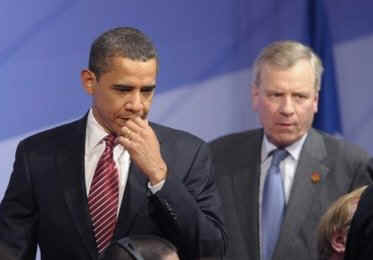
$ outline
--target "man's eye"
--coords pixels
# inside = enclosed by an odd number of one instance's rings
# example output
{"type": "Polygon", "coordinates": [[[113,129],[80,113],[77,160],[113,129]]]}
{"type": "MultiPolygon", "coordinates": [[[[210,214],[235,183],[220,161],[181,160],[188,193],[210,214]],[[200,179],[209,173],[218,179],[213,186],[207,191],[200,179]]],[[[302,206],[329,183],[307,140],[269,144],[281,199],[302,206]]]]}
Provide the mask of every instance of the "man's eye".
{"type": "Polygon", "coordinates": [[[271,93],[270,96],[275,97],[280,97],[283,95],[280,93],[271,93]]]}
{"type": "Polygon", "coordinates": [[[145,88],[144,88],[140,91],[145,92],[152,92],[153,91],[155,87],[147,87],[145,88]]]}
{"type": "Polygon", "coordinates": [[[128,87],[115,87],[114,89],[119,92],[128,92],[132,90],[132,88],[128,87]]]}
{"type": "Polygon", "coordinates": [[[302,94],[297,94],[294,96],[298,99],[303,99],[307,98],[307,96],[302,94]]]}

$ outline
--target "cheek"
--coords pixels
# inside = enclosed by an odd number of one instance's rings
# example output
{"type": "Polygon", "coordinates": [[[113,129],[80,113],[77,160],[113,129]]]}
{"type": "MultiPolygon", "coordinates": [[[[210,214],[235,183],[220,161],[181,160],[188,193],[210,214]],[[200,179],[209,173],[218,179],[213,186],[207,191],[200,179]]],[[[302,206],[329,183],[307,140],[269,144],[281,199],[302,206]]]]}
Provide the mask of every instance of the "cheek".
{"type": "Polygon", "coordinates": [[[262,102],[259,107],[259,112],[264,116],[270,119],[276,116],[276,112],[278,109],[276,104],[271,102],[267,102],[262,102]]]}
{"type": "Polygon", "coordinates": [[[115,96],[106,94],[106,95],[100,97],[99,101],[98,99],[97,101],[100,106],[106,113],[106,115],[112,119],[114,119],[115,118],[117,114],[119,114],[122,108],[124,103],[123,100],[115,96]]]}
{"type": "Polygon", "coordinates": [[[313,121],[314,115],[314,106],[309,106],[307,107],[302,109],[300,113],[298,113],[298,117],[305,129],[306,128],[310,127],[310,124],[311,126],[313,121]]]}
{"type": "Polygon", "coordinates": [[[104,106],[106,105],[107,106],[113,102],[113,98],[111,94],[106,91],[97,91],[95,94],[95,98],[96,102],[104,106]]]}
{"type": "Polygon", "coordinates": [[[152,97],[150,97],[148,98],[143,101],[144,110],[149,111],[152,103],[152,97]]]}
{"type": "Polygon", "coordinates": [[[261,122],[263,126],[264,127],[268,129],[272,129],[273,126],[276,121],[276,114],[275,109],[270,106],[266,105],[265,107],[262,103],[262,105],[258,107],[258,112],[260,119],[261,122]]]}

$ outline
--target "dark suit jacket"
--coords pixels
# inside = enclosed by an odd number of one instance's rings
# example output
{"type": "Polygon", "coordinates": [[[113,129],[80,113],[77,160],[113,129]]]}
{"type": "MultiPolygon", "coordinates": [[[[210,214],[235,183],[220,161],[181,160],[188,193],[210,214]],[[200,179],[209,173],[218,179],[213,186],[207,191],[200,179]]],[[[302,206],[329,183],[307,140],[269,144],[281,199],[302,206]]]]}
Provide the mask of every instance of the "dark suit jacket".
{"type": "MultiPolygon", "coordinates": [[[[373,256],[373,185],[370,185],[363,193],[360,200],[356,211],[351,224],[347,239],[347,242],[344,260],[371,260],[373,256]]],[[[373,158],[370,162],[369,168],[373,173],[373,158]]]]}
{"type": "MultiPolygon", "coordinates": [[[[329,205],[341,195],[360,185],[370,183],[371,179],[364,170],[365,164],[368,159],[368,154],[356,147],[311,129],[302,149],[279,238],[273,259],[280,260],[284,259],[289,260],[295,259],[312,260],[317,259],[316,242],[316,228],[320,218],[329,205]],[[311,179],[312,173],[319,174],[321,178],[319,182],[311,179]]],[[[261,152],[263,129],[257,129],[246,132],[234,134],[217,139],[210,144],[213,154],[213,159],[216,169],[218,189],[221,193],[225,218],[225,225],[230,241],[228,248],[227,259],[260,260],[259,223],[259,191],[261,152]]]]}
{"type": "MultiPolygon", "coordinates": [[[[84,160],[86,117],[81,120],[46,131],[25,139],[18,145],[14,167],[6,193],[0,206],[0,241],[17,253],[16,260],[34,260],[37,243],[40,247],[42,260],[94,260],[98,259],[91,221],[88,210],[84,174],[84,160]]],[[[129,176],[115,232],[115,238],[119,239],[132,234],[154,234],[166,238],[176,245],[184,259],[194,259],[200,255],[208,255],[223,249],[223,226],[220,200],[217,195],[211,159],[206,143],[187,133],[155,124],[151,124],[159,140],[162,154],[168,166],[168,176],[162,189],[153,196],[147,189],[147,180],[133,162],[130,167],[129,176]]]]}

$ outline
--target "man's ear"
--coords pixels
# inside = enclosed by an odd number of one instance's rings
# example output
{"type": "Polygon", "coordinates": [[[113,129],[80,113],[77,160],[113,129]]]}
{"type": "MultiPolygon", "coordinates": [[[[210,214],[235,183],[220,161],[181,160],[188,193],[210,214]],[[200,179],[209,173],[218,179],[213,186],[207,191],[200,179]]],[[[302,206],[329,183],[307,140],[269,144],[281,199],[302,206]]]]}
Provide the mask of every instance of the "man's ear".
{"type": "Polygon", "coordinates": [[[81,81],[84,88],[89,95],[93,95],[95,88],[97,84],[97,80],[95,74],[91,71],[87,69],[83,69],[81,73],[81,81]]]}
{"type": "Polygon", "coordinates": [[[319,100],[319,91],[316,91],[314,99],[313,103],[314,101],[314,108],[313,106],[314,113],[317,113],[318,112],[319,100]]]}
{"type": "Polygon", "coordinates": [[[259,88],[255,85],[257,84],[254,84],[249,86],[251,89],[251,103],[253,111],[257,112],[259,93],[259,88]]]}
{"type": "Polygon", "coordinates": [[[333,234],[330,242],[332,247],[336,253],[344,254],[346,246],[347,234],[346,232],[342,231],[343,232],[338,231],[333,234]]]}

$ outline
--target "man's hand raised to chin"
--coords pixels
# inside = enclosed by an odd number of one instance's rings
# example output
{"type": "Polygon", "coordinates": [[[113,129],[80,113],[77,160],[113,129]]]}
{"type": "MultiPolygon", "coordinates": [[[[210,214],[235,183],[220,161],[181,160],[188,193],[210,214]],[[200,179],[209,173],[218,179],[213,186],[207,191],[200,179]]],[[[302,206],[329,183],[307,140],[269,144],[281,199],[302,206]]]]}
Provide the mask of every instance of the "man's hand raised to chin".
{"type": "Polygon", "coordinates": [[[118,140],[129,153],[131,158],[148,178],[150,183],[154,186],[165,179],[167,175],[167,166],[162,157],[160,150],[159,142],[153,130],[150,126],[147,120],[142,119],[139,117],[129,119],[121,129],[119,135],[118,140]]]}

